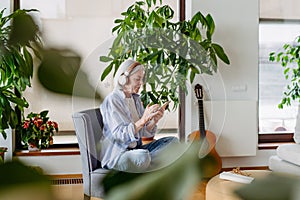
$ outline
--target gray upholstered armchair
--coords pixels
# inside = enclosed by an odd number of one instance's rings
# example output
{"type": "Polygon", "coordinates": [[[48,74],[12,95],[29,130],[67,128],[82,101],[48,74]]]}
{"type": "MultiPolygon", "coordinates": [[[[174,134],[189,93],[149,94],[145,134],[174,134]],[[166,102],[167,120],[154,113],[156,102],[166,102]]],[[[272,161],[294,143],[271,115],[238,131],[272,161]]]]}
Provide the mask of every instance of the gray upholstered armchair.
{"type": "Polygon", "coordinates": [[[82,170],[83,180],[84,198],[86,199],[90,199],[90,197],[94,197],[103,198],[104,194],[104,190],[100,183],[105,176],[108,172],[110,171],[102,168],[99,160],[100,148],[100,140],[102,136],[102,129],[103,127],[102,116],[99,108],[97,108],[86,110],[79,112],[77,112],[72,115],[73,120],[76,134],[78,140],[79,146],[82,162],[82,170]]]}

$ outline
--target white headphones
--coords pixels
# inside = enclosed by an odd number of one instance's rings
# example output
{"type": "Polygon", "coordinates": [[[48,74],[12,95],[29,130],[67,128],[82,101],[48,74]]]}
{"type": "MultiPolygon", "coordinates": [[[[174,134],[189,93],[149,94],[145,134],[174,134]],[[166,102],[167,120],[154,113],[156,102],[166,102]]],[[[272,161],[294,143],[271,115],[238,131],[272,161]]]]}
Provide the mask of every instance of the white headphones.
{"type": "Polygon", "coordinates": [[[138,62],[133,62],[135,63],[131,64],[127,70],[121,74],[118,80],[118,83],[122,86],[124,86],[128,81],[128,77],[133,69],[137,66],[142,65],[138,62]]]}

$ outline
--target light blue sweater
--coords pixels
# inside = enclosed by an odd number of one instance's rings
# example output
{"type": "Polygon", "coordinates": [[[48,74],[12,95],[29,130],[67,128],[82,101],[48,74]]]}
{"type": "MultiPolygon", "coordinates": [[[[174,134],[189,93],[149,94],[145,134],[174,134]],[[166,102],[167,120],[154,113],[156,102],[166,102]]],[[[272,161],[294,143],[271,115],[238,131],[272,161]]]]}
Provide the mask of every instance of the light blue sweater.
{"type": "MultiPolygon", "coordinates": [[[[122,153],[128,150],[128,146],[133,142],[137,142],[137,149],[141,144],[141,137],[151,137],[155,134],[157,127],[153,128],[150,132],[146,129],[146,125],[141,129],[139,130],[138,134],[134,134],[135,130],[134,123],[128,106],[125,99],[125,95],[122,90],[115,90],[106,97],[100,106],[101,114],[102,112],[104,126],[103,129],[103,136],[101,150],[101,165],[110,169],[114,167],[122,153]]],[[[144,108],[138,94],[132,94],[136,107],[138,113],[140,118],[141,118],[144,112],[144,108]]]]}

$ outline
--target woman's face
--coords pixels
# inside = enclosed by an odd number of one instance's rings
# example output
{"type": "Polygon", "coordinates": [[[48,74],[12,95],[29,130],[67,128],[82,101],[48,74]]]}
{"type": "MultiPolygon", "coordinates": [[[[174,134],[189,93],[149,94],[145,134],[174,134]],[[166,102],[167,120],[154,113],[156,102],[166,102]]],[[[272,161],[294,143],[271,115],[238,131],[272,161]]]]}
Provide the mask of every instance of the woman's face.
{"type": "Polygon", "coordinates": [[[144,71],[142,68],[135,73],[129,76],[127,84],[124,85],[124,87],[123,91],[126,93],[130,93],[130,94],[134,93],[138,93],[141,86],[143,85],[144,71]]]}

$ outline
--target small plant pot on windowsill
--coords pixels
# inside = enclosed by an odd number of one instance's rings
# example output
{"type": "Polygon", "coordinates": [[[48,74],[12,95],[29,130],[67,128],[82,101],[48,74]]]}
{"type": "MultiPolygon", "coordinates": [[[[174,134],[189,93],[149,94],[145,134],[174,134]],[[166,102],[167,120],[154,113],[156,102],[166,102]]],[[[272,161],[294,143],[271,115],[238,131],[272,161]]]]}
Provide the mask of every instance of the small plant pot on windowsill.
{"type": "Polygon", "coordinates": [[[32,141],[31,141],[26,144],[27,148],[30,152],[39,151],[41,151],[41,149],[46,149],[50,147],[52,144],[53,146],[53,137],[51,136],[48,138],[44,138],[40,140],[32,141]]]}
{"type": "Polygon", "coordinates": [[[36,151],[40,151],[39,146],[38,148],[38,144],[34,143],[29,143],[28,146],[28,150],[31,152],[36,151]]]}
{"type": "Polygon", "coordinates": [[[45,110],[39,113],[34,113],[32,112],[27,115],[27,118],[23,120],[21,124],[18,126],[18,130],[21,135],[22,142],[25,148],[27,147],[29,151],[39,151],[39,150],[48,148],[49,146],[53,144],[53,134],[58,131],[58,126],[57,122],[51,120],[50,121],[48,115],[47,117],[49,110],[45,110]]]}

